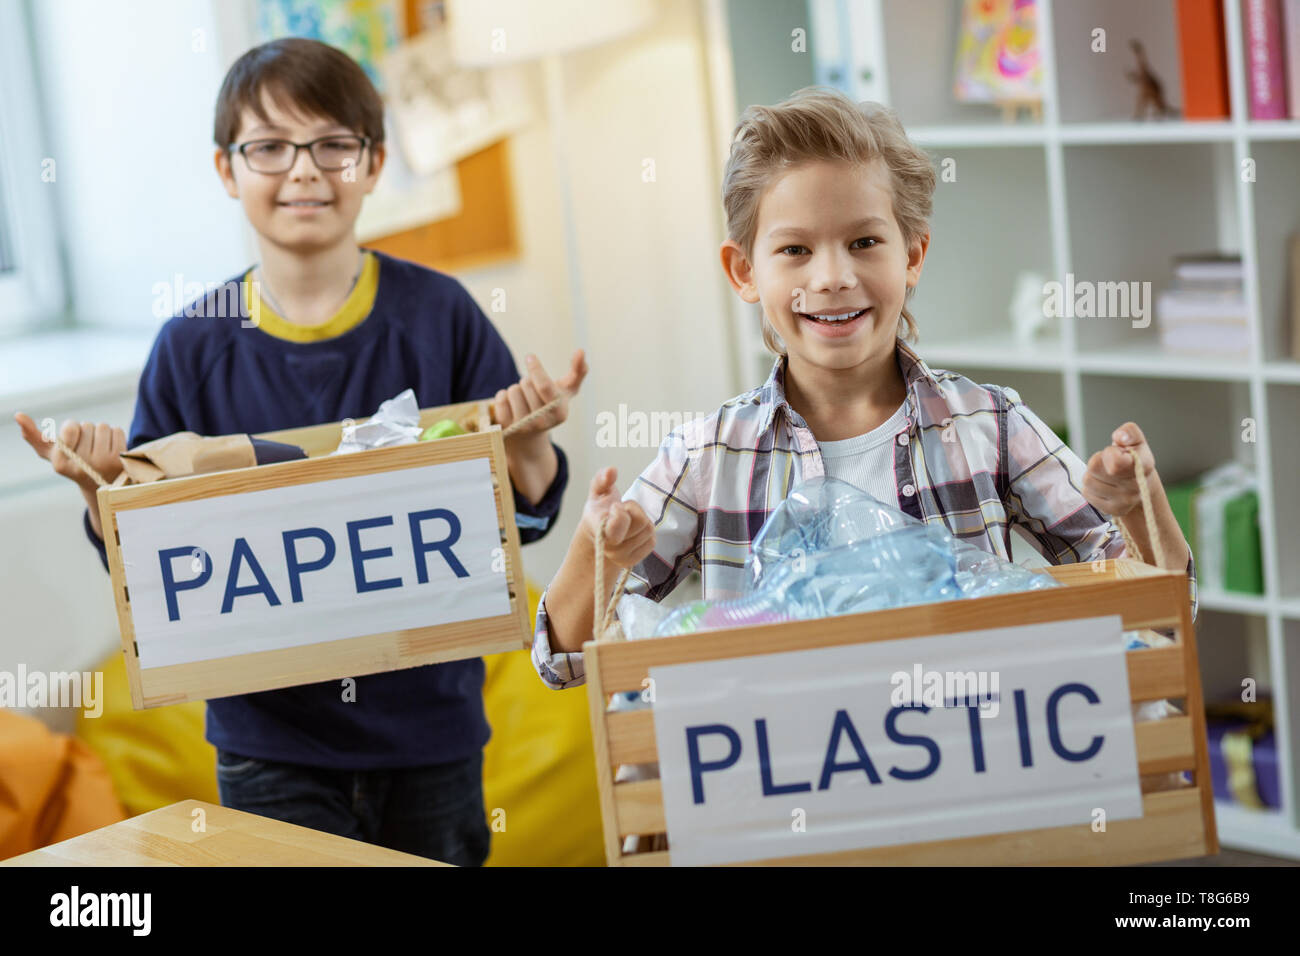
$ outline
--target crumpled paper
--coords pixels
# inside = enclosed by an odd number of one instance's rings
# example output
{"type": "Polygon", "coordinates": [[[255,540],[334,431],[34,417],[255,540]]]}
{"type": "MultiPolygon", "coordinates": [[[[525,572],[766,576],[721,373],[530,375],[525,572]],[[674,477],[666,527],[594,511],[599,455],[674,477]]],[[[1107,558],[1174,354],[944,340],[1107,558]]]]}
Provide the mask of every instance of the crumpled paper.
{"type": "Polygon", "coordinates": [[[419,423],[420,410],[413,390],[408,388],[394,397],[382,403],[376,413],[364,423],[344,426],[340,445],[332,455],[344,454],[365,450],[402,445],[416,442],[423,431],[419,423]]]}

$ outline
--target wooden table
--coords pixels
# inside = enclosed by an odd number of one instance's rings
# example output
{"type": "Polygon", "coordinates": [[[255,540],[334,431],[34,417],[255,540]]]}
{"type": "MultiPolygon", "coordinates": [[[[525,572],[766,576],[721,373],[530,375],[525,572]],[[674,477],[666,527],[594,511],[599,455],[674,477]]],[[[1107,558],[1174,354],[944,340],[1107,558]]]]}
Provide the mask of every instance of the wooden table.
{"type": "Polygon", "coordinates": [[[448,864],[197,800],[185,800],[0,862],[0,866],[447,866],[448,864]]]}

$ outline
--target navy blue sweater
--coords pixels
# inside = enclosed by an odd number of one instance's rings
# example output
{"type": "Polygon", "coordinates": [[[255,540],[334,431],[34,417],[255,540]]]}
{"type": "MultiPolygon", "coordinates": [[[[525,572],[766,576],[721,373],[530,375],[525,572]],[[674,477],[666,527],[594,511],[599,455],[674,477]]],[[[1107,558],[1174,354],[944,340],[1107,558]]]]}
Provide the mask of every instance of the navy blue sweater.
{"type": "MultiPolygon", "coordinates": [[[[370,416],[382,402],[410,387],[422,408],[487,398],[520,380],[508,347],[462,285],[452,277],[375,252],[379,260],[378,288],[372,311],[362,322],[338,337],[310,343],[287,342],[254,327],[242,328],[240,317],[210,318],[219,310],[169,319],[161,328],[142,374],[128,448],[183,430],[209,435],[262,432],[370,416]]],[[[491,735],[482,702],[484,662],[478,658],[357,677],[355,702],[343,702],[339,680],[207,701],[206,738],[216,747],[246,756],[323,767],[357,770],[417,766],[466,758],[483,747],[491,735]]],[[[537,506],[514,493],[523,542],[541,538],[557,514],[568,476],[566,458],[557,447],[560,471],[537,506]]],[[[108,568],[103,542],[92,532],[87,511],[83,524],[108,568]]]]}

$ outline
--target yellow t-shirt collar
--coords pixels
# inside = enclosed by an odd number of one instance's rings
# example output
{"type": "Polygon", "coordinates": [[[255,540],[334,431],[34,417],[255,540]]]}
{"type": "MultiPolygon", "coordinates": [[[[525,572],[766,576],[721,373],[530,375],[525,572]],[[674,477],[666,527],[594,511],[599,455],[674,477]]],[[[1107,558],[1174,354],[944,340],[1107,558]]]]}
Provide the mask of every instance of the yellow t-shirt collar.
{"type": "Polygon", "coordinates": [[[259,293],[254,302],[251,268],[245,277],[245,303],[250,317],[261,330],[277,338],[298,343],[315,342],[339,336],[360,324],[371,312],[377,294],[379,267],[377,256],[367,250],[360,275],[348,298],[336,314],[322,324],[305,325],[289,322],[278,314],[259,293]]]}

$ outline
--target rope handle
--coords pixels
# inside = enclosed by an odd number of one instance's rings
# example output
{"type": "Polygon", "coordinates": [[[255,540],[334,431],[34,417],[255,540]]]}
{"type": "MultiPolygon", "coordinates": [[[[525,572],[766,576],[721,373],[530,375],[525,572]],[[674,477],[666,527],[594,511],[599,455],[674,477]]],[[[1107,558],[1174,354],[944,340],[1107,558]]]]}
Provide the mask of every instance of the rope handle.
{"type": "Polygon", "coordinates": [[[55,436],[55,447],[65,455],[94,481],[99,488],[111,484],[103,476],[78,454],[65,442],[60,438],[55,436]]]}
{"type": "MultiPolygon", "coordinates": [[[[1165,552],[1159,538],[1147,480],[1137,450],[1129,447],[1128,451],[1133,459],[1141,503],[1145,516],[1148,535],[1155,556],[1155,567],[1165,567],[1165,552]]],[[[1140,562],[1148,563],[1132,537],[1122,524],[1116,521],[1128,552],[1140,562]]]]}
{"type": "Polygon", "coordinates": [[[554,398],[503,429],[502,435],[503,439],[509,437],[527,425],[540,418],[567,400],[573,397],[575,393],[562,389],[558,389],[559,394],[554,398]]]}
{"type": "Polygon", "coordinates": [[[593,610],[593,633],[597,641],[617,641],[626,639],[618,622],[616,612],[618,602],[621,598],[631,569],[624,568],[608,598],[602,594],[605,570],[604,566],[605,530],[608,519],[606,515],[597,527],[595,546],[595,576],[593,610]]]}

